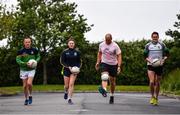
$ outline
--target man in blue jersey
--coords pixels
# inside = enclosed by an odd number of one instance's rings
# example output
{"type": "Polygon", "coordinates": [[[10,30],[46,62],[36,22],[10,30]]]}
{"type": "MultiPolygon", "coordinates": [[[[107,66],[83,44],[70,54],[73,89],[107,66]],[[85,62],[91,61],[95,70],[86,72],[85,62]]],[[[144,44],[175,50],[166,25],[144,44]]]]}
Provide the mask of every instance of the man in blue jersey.
{"type": "Polygon", "coordinates": [[[163,65],[169,54],[169,51],[164,43],[159,41],[159,36],[158,32],[153,32],[151,36],[152,40],[148,43],[146,44],[144,52],[145,59],[147,62],[147,66],[148,70],[147,71],[149,79],[149,83],[151,95],[150,104],[157,105],[158,105],[158,98],[160,87],[160,82],[163,70],[163,65]],[[160,65],[155,67],[154,65],[153,67],[153,60],[156,59],[160,60],[160,65]]]}

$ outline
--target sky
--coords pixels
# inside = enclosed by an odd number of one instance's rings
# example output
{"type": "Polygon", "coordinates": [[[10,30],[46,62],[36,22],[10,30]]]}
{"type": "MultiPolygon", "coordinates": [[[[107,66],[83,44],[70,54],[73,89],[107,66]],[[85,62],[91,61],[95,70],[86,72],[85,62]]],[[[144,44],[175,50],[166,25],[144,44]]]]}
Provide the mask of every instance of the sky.
{"type": "MultiPolygon", "coordinates": [[[[106,33],[111,33],[114,41],[122,41],[120,40],[129,41],[140,40],[144,38],[145,39],[150,39],[151,35],[152,32],[155,31],[159,32],[161,40],[162,39],[170,39],[170,37],[165,35],[165,32],[169,29],[174,29],[173,26],[174,22],[178,20],[177,19],[176,14],[180,14],[180,0],[66,0],[70,2],[74,2],[78,5],[77,10],[79,14],[83,14],[86,19],[87,17],[87,22],[89,25],[94,24],[91,31],[85,33],[85,38],[91,42],[98,42],[104,40],[104,37],[106,33]]],[[[16,4],[16,0],[3,0],[4,2],[10,6],[12,4],[16,4]]]]}
{"type": "Polygon", "coordinates": [[[155,31],[159,32],[161,38],[165,39],[166,38],[170,38],[164,34],[169,28],[173,29],[173,25],[176,20],[177,22],[177,19],[176,14],[180,13],[180,0],[69,0],[76,2],[78,5],[77,9],[79,13],[84,14],[84,15],[88,20],[88,24],[94,24],[94,26],[91,31],[86,34],[86,38],[92,42],[101,41],[103,40],[106,33],[111,33],[113,37],[114,40],[119,40],[132,41],[145,38],[146,39],[150,39],[151,34],[154,30],[155,31]]]}

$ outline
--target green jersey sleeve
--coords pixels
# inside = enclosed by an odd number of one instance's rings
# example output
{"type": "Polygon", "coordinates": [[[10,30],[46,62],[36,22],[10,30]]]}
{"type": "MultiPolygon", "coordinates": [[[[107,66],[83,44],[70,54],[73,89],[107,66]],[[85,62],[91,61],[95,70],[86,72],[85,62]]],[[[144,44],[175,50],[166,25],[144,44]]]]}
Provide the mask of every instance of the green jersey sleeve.
{"type": "Polygon", "coordinates": [[[40,54],[39,51],[36,55],[36,61],[39,62],[41,57],[40,58],[40,54]]]}
{"type": "Polygon", "coordinates": [[[21,60],[21,56],[19,55],[17,56],[16,57],[16,61],[19,65],[23,67],[27,66],[27,62],[24,62],[21,60]]]}

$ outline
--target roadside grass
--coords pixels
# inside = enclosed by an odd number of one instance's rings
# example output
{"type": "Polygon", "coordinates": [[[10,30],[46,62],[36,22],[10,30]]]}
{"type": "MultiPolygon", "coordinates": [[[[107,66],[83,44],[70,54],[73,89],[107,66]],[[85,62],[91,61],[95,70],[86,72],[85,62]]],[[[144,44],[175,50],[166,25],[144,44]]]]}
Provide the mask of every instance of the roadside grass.
{"type": "MultiPolygon", "coordinates": [[[[180,96],[180,69],[177,69],[168,74],[168,75],[162,82],[161,89],[161,93],[164,94],[169,94],[176,95],[180,96]]],[[[63,92],[64,90],[64,86],[62,85],[34,85],[33,87],[33,91],[36,92],[63,92]]],[[[149,86],[129,86],[117,85],[116,88],[116,92],[149,92],[149,86]]],[[[11,86],[9,87],[0,87],[0,93],[1,97],[3,95],[7,96],[8,95],[15,95],[23,92],[23,90],[22,86],[11,86]]],[[[97,90],[99,85],[75,85],[75,92],[98,92],[97,90]]],[[[109,91],[109,86],[108,89],[109,91]]]]}
{"type": "Polygon", "coordinates": [[[0,95],[14,95],[19,93],[22,92],[22,87],[18,86],[15,86],[11,87],[0,87],[0,95]]]}
{"type": "MultiPolygon", "coordinates": [[[[33,91],[36,92],[63,92],[64,90],[64,86],[62,85],[34,85],[33,87],[33,91]]],[[[116,91],[119,92],[147,92],[149,91],[149,87],[147,86],[116,86],[116,91]]],[[[13,95],[23,92],[23,90],[22,86],[11,86],[9,87],[0,87],[0,95],[13,95]]],[[[97,92],[98,86],[99,85],[75,85],[75,92],[97,92]]],[[[109,90],[109,87],[108,88],[109,90]]]]}
{"type": "Polygon", "coordinates": [[[179,68],[175,70],[168,74],[168,75],[162,82],[162,89],[163,93],[168,93],[178,95],[180,95],[180,69],[179,68]]]}
{"type": "Polygon", "coordinates": [[[180,96],[180,91],[162,91],[163,94],[167,94],[172,95],[180,96]]]}

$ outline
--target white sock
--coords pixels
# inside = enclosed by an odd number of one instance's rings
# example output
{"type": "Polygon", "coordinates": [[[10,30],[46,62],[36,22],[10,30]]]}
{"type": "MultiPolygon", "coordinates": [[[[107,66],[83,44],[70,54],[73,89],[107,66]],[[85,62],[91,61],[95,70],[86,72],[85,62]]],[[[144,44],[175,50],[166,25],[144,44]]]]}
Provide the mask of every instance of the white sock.
{"type": "Polygon", "coordinates": [[[114,94],[112,93],[110,93],[110,96],[114,96],[114,94]]]}

